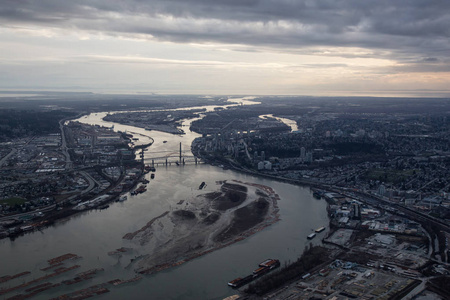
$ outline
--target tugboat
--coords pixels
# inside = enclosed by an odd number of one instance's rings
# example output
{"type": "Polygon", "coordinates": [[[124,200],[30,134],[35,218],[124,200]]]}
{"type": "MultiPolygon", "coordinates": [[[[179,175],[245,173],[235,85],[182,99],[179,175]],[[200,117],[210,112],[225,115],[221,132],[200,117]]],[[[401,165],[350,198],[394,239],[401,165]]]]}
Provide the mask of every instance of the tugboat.
{"type": "Polygon", "coordinates": [[[323,192],[318,190],[313,190],[313,197],[320,200],[322,198],[323,194],[323,192]]]}
{"type": "Polygon", "coordinates": [[[156,171],[155,167],[148,165],[147,165],[144,167],[145,171],[150,172],[150,171],[155,172],[156,171]]]}

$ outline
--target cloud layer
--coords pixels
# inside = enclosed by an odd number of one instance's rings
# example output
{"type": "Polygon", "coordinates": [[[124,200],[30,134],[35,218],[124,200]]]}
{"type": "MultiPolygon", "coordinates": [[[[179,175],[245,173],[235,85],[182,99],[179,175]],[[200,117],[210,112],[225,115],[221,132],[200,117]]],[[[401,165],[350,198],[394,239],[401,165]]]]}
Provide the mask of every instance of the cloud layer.
{"type": "MultiPolygon", "coordinates": [[[[3,0],[0,4],[0,26],[16,32],[34,30],[50,37],[56,32],[76,32],[80,37],[98,35],[124,39],[134,39],[155,42],[169,42],[179,44],[212,46],[219,48],[223,45],[228,50],[247,52],[275,53],[349,59],[371,59],[388,60],[396,64],[383,70],[386,74],[404,72],[449,72],[450,34],[450,1],[423,0],[373,1],[349,0],[185,0],[119,0],[115,1],[97,0],[60,1],[56,0],[3,0]]],[[[196,64],[217,66],[229,63],[196,58],[192,63],[176,57],[146,57],[141,62],[189,65],[196,64]]],[[[299,65],[303,68],[345,67],[349,61],[324,61],[321,66],[317,62],[293,64],[293,69],[299,65]]],[[[141,58],[124,59],[122,54],[114,59],[128,64],[141,58]]],[[[105,61],[96,53],[89,58],[105,61]]],[[[244,66],[248,62],[244,60],[236,63],[244,66]]],[[[90,53],[83,53],[87,58],[90,53]]]]}
{"type": "Polygon", "coordinates": [[[356,47],[373,49],[375,55],[377,49],[392,51],[401,58],[412,56],[421,56],[425,58],[447,57],[446,50],[450,49],[450,1],[420,0],[410,1],[310,0],[302,1],[280,0],[234,0],[210,1],[206,0],[98,1],[62,1],[54,0],[26,1],[8,0],[1,3],[0,10],[0,19],[4,26],[34,25],[53,28],[66,28],[98,32],[115,35],[138,35],[142,37],[178,42],[205,43],[221,43],[238,44],[279,48],[285,47],[295,50],[312,47],[356,47]]]}

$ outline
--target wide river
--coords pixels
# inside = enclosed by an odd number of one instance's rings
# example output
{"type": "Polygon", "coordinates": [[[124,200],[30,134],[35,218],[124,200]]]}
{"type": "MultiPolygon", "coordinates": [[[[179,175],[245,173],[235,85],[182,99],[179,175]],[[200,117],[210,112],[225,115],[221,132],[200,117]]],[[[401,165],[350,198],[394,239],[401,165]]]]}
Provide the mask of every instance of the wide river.
{"type": "MultiPolygon", "coordinates": [[[[268,258],[278,258],[282,263],[295,261],[309,242],[306,238],[314,229],[328,224],[325,201],[314,199],[308,188],[252,176],[204,164],[194,165],[158,167],[155,178],[148,185],[148,192],[135,196],[128,196],[128,201],[113,203],[107,210],[93,210],[79,214],[44,230],[27,234],[12,241],[8,239],[0,239],[0,276],[16,274],[25,271],[30,271],[31,275],[0,284],[0,288],[11,287],[47,274],[39,269],[45,267],[48,259],[67,253],[75,253],[83,258],[65,265],[79,264],[80,268],[47,280],[53,283],[72,278],[78,273],[94,268],[105,269],[92,279],[72,285],[63,285],[39,294],[34,299],[47,299],[117,278],[126,279],[134,277],[133,267],[129,265],[130,259],[145,253],[146,249],[121,238],[127,233],[139,229],[151,219],[176,206],[179,200],[187,200],[199,194],[198,187],[203,180],[208,184],[203,192],[211,191],[216,188],[215,182],[221,180],[238,180],[271,186],[280,197],[279,205],[281,220],[245,240],[196,259],[177,267],[152,275],[146,276],[140,281],[116,287],[107,285],[111,292],[97,297],[99,299],[220,299],[237,293],[227,286],[227,282],[237,277],[248,275],[257,267],[258,263],[268,258]],[[120,257],[108,255],[108,252],[121,247],[133,248],[133,251],[120,257]]],[[[149,131],[139,128],[114,123],[114,130],[131,132],[142,143],[148,142],[150,137],[155,141],[145,155],[162,156],[179,151],[180,141],[184,150],[189,150],[192,140],[200,135],[189,131],[189,125],[192,120],[186,120],[183,124],[184,135],[174,135],[156,131],[149,131]]],[[[107,112],[80,117],[79,122],[109,126],[113,124],[100,120],[107,112]]],[[[325,233],[320,233],[312,243],[318,243],[325,233]]],[[[0,297],[5,299],[18,293],[11,292],[0,297]]],[[[252,104],[244,99],[237,99],[245,104],[252,104]]]]}

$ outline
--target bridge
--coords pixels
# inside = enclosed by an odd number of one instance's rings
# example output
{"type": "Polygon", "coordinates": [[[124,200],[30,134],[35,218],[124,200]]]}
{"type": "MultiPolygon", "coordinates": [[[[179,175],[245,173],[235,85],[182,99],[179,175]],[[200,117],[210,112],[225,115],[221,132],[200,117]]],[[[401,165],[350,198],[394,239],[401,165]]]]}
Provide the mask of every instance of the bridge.
{"type": "Polygon", "coordinates": [[[153,166],[164,165],[168,166],[173,164],[178,165],[192,164],[192,163],[196,164],[201,163],[201,159],[191,154],[190,150],[182,150],[181,144],[180,142],[180,147],[178,152],[170,151],[165,151],[155,152],[144,154],[146,152],[142,151],[141,152],[140,156],[141,160],[144,164],[153,166]],[[169,153],[166,155],[160,156],[163,154],[161,153],[169,153]],[[150,153],[150,157],[146,156],[150,153]],[[190,153],[187,155],[184,153],[190,153]]]}

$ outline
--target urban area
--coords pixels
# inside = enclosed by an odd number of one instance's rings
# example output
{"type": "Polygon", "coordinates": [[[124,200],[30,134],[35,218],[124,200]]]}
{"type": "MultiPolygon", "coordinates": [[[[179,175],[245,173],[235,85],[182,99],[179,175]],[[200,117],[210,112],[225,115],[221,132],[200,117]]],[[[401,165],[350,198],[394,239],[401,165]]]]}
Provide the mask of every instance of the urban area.
{"type": "MultiPolygon", "coordinates": [[[[152,100],[138,99],[123,108],[120,97],[113,101],[99,100],[98,104],[70,101],[47,106],[34,99],[34,109],[12,108],[6,100],[2,100],[0,114],[0,238],[17,239],[31,231],[44,230],[58,220],[91,209],[106,209],[113,201],[126,201],[126,192],[139,193],[146,189],[143,174],[155,172],[154,166],[143,164],[144,149],[153,143],[137,144],[133,133],[116,131],[113,127],[103,127],[74,121],[87,113],[110,111],[105,120],[180,135],[190,130],[201,135],[192,142],[191,150],[197,161],[270,179],[309,187],[312,195],[320,201],[326,201],[329,223],[307,236],[312,242],[321,241],[307,247],[296,262],[288,265],[267,261],[249,276],[230,280],[229,285],[237,291],[231,299],[449,299],[450,291],[450,157],[450,103],[448,99],[265,97],[251,99],[258,104],[223,107],[226,102],[223,97],[188,100],[177,97],[172,102],[156,97],[152,100]],[[193,119],[190,128],[181,127],[179,122],[186,119],[193,119]],[[213,110],[197,109],[198,105],[215,105],[213,110]],[[173,111],[181,102],[185,109],[173,111]]],[[[10,275],[0,273],[0,283],[9,280],[10,275]]],[[[176,165],[183,167],[181,153],[176,165]]]]}

